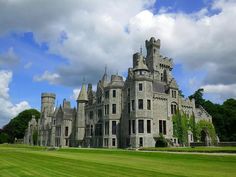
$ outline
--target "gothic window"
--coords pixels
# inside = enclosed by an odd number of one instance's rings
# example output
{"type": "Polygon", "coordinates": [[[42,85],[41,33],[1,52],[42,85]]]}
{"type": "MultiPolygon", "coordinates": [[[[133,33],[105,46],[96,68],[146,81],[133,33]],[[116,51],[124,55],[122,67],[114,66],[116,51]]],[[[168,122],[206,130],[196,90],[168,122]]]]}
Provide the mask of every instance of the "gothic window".
{"type": "Polygon", "coordinates": [[[116,90],[113,90],[113,98],[117,97],[116,96],[116,90]]]}
{"type": "Polygon", "coordinates": [[[112,121],[112,135],[116,135],[116,121],[112,121]]]}
{"type": "Polygon", "coordinates": [[[138,120],[138,132],[140,133],[144,133],[144,120],[138,120]]]}
{"type": "Polygon", "coordinates": [[[151,100],[147,100],[147,110],[151,110],[151,100]]]}
{"type": "Polygon", "coordinates": [[[160,134],[166,135],[166,120],[159,120],[159,133],[162,133],[160,134]]]}
{"type": "Polygon", "coordinates": [[[112,104],[112,114],[116,114],[116,104],[112,104]]]}
{"type": "Polygon", "coordinates": [[[151,120],[147,120],[147,133],[151,133],[151,120]]]}
{"type": "Polygon", "coordinates": [[[161,73],[161,81],[163,81],[163,73],[161,73]]]}
{"type": "Polygon", "coordinates": [[[138,107],[139,109],[143,109],[143,99],[138,99],[138,107]]]}

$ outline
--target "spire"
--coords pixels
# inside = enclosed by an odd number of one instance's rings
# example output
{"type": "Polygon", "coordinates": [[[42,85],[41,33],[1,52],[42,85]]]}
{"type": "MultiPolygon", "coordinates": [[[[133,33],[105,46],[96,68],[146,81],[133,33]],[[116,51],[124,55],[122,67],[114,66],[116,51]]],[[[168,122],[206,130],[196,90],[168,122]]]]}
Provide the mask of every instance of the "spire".
{"type": "Polygon", "coordinates": [[[103,77],[102,78],[102,82],[104,84],[102,85],[107,84],[108,77],[107,74],[107,64],[105,67],[105,71],[103,77]]]}
{"type": "Polygon", "coordinates": [[[140,53],[142,56],[142,44],[140,47],[140,53]]]}
{"type": "Polygon", "coordinates": [[[77,101],[88,101],[88,97],[86,89],[86,86],[83,82],[82,87],[80,91],[79,95],[77,99],[77,101]]]}

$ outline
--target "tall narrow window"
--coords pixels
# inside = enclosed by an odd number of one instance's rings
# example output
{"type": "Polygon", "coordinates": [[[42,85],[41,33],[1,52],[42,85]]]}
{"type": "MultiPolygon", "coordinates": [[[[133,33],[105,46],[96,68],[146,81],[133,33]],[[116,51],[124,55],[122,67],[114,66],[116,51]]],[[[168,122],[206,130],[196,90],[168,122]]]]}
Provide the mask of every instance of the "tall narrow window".
{"type": "Polygon", "coordinates": [[[98,109],[97,116],[98,114],[98,119],[101,119],[102,117],[102,109],[98,109]]]}
{"type": "Polygon", "coordinates": [[[130,113],[130,103],[128,103],[127,108],[129,115],[130,113]]]}
{"type": "Polygon", "coordinates": [[[159,120],[159,133],[163,133],[162,134],[166,135],[166,120],[159,120]]]}
{"type": "Polygon", "coordinates": [[[147,133],[151,133],[151,120],[147,120],[147,133]]]}
{"type": "Polygon", "coordinates": [[[144,133],[144,120],[138,120],[138,132],[140,133],[144,133]]]}
{"type": "Polygon", "coordinates": [[[65,136],[68,136],[68,127],[65,127],[65,136]]]}
{"type": "Polygon", "coordinates": [[[127,92],[127,96],[130,97],[130,88],[128,88],[127,92]]]}
{"type": "Polygon", "coordinates": [[[109,133],[109,121],[106,121],[105,124],[105,135],[108,135],[109,133]]]}
{"type": "Polygon", "coordinates": [[[142,91],[143,89],[143,84],[141,83],[139,83],[139,91],[142,91]]]}
{"type": "Polygon", "coordinates": [[[132,101],[132,111],[136,110],[135,109],[135,103],[133,99],[132,101]]]}
{"type": "Polygon", "coordinates": [[[128,122],[129,132],[129,136],[131,133],[131,120],[129,120],[128,122]]]}
{"type": "Polygon", "coordinates": [[[112,146],[116,146],[116,139],[114,138],[112,138],[112,146]]]}
{"type": "Polygon", "coordinates": [[[117,97],[116,96],[116,90],[113,90],[113,98],[117,97]]]}
{"type": "Polygon", "coordinates": [[[116,104],[112,104],[112,114],[116,114],[116,104]]]}
{"type": "Polygon", "coordinates": [[[108,115],[109,113],[109,105],[105,105],[105,115],[108,115]]]}
{"type": "Polygon", "coordinates": [[[138,107],[139,109],[143,109],[143,99],[138,99],[138,107]]]}
{"type": "Polygon", "coordinates": [[[93,119],[93,111],[90,111],[89,114],[90,119],[93,119]]]}
{"type": "Polygon", "coordinates": [[[136,127],[135,120],[132,120],[132,132],[134,135],[136,131],[136,127]]]}
{"type": "Polygon", "coordinates": [[[112,135],[116,135],[116,121],[112,121],[112,135]]]}
{"type": "Polygon", "coordinates": [[[90,131],[90,135],[93,136],[93,125],[91,125],[90,131]]]}
{"type": "Polygon", "coordinates": [[[139,144],[141,148],[143,145],[143,138],[141,136],[139,139],[139,144]]]}
{"type": "Polygon", "coordinates": [[[151,100],[147,100],[147,110],[151,110],[151,100]]]}
{"type": "Polygon", "coordinates": [[[107,91],[105,91],[105,98],[107,98],[108,100],[109,96],[109,90],[107,91]]]}
{"type": "Polygon", "coordinates": [[[177,112],[177,105],[173,103],[171,105],[171,114],[176,114],[177,112]]]}

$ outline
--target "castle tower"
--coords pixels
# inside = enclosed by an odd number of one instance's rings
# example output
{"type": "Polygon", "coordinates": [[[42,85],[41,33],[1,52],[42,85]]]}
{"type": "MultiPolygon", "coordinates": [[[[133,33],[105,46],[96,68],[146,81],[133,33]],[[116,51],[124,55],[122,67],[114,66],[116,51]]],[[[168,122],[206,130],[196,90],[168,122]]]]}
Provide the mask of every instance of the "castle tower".
{"type": "Polygon", "coordinates": [[[45,130],[47,126],[50,125],[53,111],[54,111],[56,95],[53,93],[42,93],[41,96],[41,116],[39,122],[39,129],[38,127],[39,133],[39,145],[45,146],[48,145],[50,139],[49,136],[49,132],[45,130]]]}
{"type": "Polygon", "coordinates": [[[76,125],[76,139],[78,143],[78,146],[83,146],[84,139],[85,135],[85,106],[88,101],[88,97],[86,89],[86,85],[84,84],[83,83],[81,90],[77,99],[77,108],[76,125]]]}
{"type": "Polygon", "coordinates": [[[145,44],[147,52],[147,57],[146,55],[147,61],[147,65],[150,71],[153,72],[158,70],[158,61],[160,54],[160,39],[157,39],[157,40],[153,37],[148,40],[150,41],[146,40],[145,44]]]}
{"type": "Polygon", "coordinates": [[[55,104],[56,95],[53,93],[42,93],[41,96],[41,113],[44,114],[45,117],[49,116],[54,110],[55,104]]]}
{"type": "Polygon", "coordinates": [[[143,56],[139,53],[135,53],[133,56],[133,68],[130,70],[127,82],[126,81],[125,92],[126,102],[128,103],[125,107],[129,108],[126,113],[127,114],[126,119],[124,124],[128,125],[126,128],[126,136],[129,140],[126,145],[137,148],[143,146],[148,146],[153,141],[152,134],[152,124],[153,120],[152,109],[153,108],[152,103],[153,102],[152,77],[148,68],[146,64],[146,61],[143,56]]]}

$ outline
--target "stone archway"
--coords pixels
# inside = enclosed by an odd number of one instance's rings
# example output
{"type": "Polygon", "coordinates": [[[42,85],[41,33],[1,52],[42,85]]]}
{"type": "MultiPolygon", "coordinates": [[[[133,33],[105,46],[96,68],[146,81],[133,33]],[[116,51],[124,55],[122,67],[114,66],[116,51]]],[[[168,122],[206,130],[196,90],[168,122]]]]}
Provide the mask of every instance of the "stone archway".
{"type": "Polygon", "coordinates": [[[206,147],[207,146],[210,146],[211,144],[211,139],[209,135],[208,131],[203,129],[200,134],[201,138],[200,136],[200,141],[204,143],[206,147]]]}

